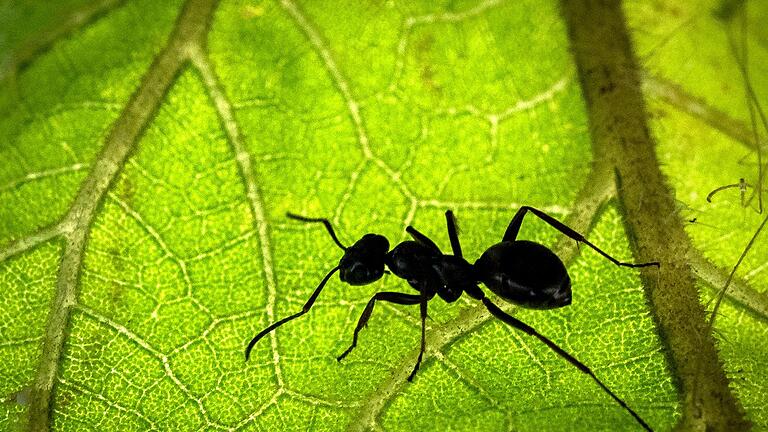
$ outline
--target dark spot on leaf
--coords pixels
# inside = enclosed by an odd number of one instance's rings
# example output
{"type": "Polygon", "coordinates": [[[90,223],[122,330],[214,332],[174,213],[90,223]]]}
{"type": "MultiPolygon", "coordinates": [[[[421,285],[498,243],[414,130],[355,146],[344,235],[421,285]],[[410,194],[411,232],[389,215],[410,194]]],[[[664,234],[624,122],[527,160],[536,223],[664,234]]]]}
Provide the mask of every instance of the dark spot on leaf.
{"type": "Polygon", "coordinates": [[[16,398],[15,399],[17,404],[24,406],[28,405],[31,393],[31,389],[28,387],[24,387],[23,389],[16,394],[16,398]]]}
{"type": "Polygon", "coordinates": [[[4,398],[3,402],[7,404],[17,404],[20,406],[28,406],[31,393],[31,387],[26,386],[18,391],[10,394],[4,398]]]}
{"type": "Polygon", "coordinates": [[[606,85],[600,87],[599,90],[600,94],[605,94],[610,92],[614,90],[615,88],[615,84],[612,82],[611,82],[606,85]]]}
{"type": "MultiPolygon", "coordinates": [[[[126,267],[123,259],[121,257],[125,254],[116,246],[108,248],[108,254],[110,263],[116,274],[120,274],[124,272],[126,267]]],[[[112,304],[117,305],[121,304],[123,301],[124,286],[121,284],[114,281],[110,283],[109,290],[109,294],[112,304]]]]}
{"type": "Polygon", "coordinates": [[[124,289],[122,285],[117,283],[111,283],[110,298],[113,304],[117,305],[123,303],[123,297],[124,289]]]}
{"type": "Polygon", "coordinates": [[[133,205],[136,192],[134,183],[131,180],[130,176],[125,176],[118,189],[118,193],[121,200],[125,202],[129,207],[133,208],[133,205]]]}
{"type": "Polygon", "coordinates": [[[121,271],[125,270],[125,265],[121,257],[121,250],[117,246],[113,246],[108,249],[109,257],[110,255],[110,260],[112,265],[115,270],[121,271]]]}
{"type": "Polygon", "coordinates": [[[415,56],[420,67],[420,78],[425,87],[434,92],[439,94],[442,92],[442,88],[435,80],[435,67],[431,57],[433,46],[435,41],[433,36],[431,34],[427,34],[417,40],[415,44],[415,56]]]}

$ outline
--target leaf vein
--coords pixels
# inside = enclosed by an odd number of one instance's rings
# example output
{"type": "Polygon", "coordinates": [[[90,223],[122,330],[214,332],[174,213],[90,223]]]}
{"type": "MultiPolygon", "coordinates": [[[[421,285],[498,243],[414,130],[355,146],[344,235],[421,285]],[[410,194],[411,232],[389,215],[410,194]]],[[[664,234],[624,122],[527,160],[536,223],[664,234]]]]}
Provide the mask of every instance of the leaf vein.
{"type": "MultiPolygon", "coordinates": [[[[244,184],[259,243],[267,293],[266,314],[270,323],[275,320],[275,308],[277,293],[277,283],[275,277],[269,233],[269,228],[262,196],[256,180],[251,157],[244,144],[229,101],[223,92],[205,51],[203,43],[199,41],[188,46],[188,53],[193,64],[202,76],[207,90],[214,103],[218,115],[224,126],[229,142],[232,147],[241,177],[244,184]]],[[[278,388],[282,389],[284,385],[276,336],[274,332],[269,335],[272,349],[275,378],[278,388]]]]}
{"type": "Polygon", "coordinates": [[[12,79],[38,56],[47,50],[60,39],[84,27],[125,3],[125,0],[97,0],[74,11],[65,17],[53,28],[39,36],[27,40],[16,52],[11,54],[10,59],[4,64],[0,66],[0,80],[10,77],[12,79]]]}

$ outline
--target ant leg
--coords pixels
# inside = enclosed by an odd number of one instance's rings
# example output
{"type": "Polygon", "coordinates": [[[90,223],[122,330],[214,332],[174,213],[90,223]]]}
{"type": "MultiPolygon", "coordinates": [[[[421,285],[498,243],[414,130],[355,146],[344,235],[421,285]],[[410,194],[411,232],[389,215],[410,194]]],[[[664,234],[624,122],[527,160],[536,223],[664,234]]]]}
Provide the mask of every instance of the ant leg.
{"type": "Polygon", "coordinates": [[[419,355],[416,363],[411,373],[407,379],[411,383],[416,373],[419,369],[425,350],[426,345],[425,336],[425,321],[427,317],[427,307],[429,298],[426,292],[426,288],[421,290],[419,298],[421,323],[421,343],[419,355]]]}
{"type": "Polygon", "coordinates": [[[378,292],[370,299],[359,319],[353,335],[353,341],[349,348],[337,357],[337,361],[341,361],[343,359],[356,347],[359,333],[367,324],[377,300],[389,302],[404,305],[412,305],[420,303],[420,297],[421,296],[396,292],[378,292]]]}
{"type": "Polygon", "coordinates": [[[599,379],[595,375],[592,370],[556,344],[552,341],[539,333],[533,328],[508,314],[493,303],[488,298],[484,297],[481,300],[490,313],[507,324],[528,334],[535,337],[545,344],[556,353],[584,373],[588,375],[609,395],[620,405],[629,412],[642,427],[648,431],[652,431],[649,425],[633,410],[621,399],[616,395],[599,379]]]}
{"type": "Polygon", "coordinates": [[[615,264],[619,266],[631,267],[635,268],[640,267],[654,266],[658,267],[661,265],[657,262],[639,263],[640,264],[620,262],[587,240],[584,236],[552,217],[542,211],[532,207],[526,206],[522,206],[514,216],[507,229],[502,241],[514,241],[518,235],[524,216],[529,211],[551,226],[570,238],[574,240],[585,244],[615,264]]]}
{"type": "Polygon", "coordinates": [[[335,243],[343,250],[347,249],[338,239],[335,233],[329,220],[322,218],[310,218],[302,216],[287,212],[286,215],[289,218],[305,222],[316,222],[323,223],[326,229],[332,238],[335,243]]]}
{"type": "Polygon", "coordinates": [[[523,219],[526,213],[529,208],[528,206],[523,206],[516,212],[507,228],[503,237],[502,241],[506,241],[510,242],[515,241],[521,227],[523,219]]]}
{"type": "Polygon", "coordinates": [[[452,250],[455,257],[456,256],[462,258],[463,256],[458,236],[458,229],[455,216],[451,210],[447,210],[445,214],[446,218],[448,232],[452,250]]]}
{"type": "Polygon", "coordinates": [[[339,270],[339,267],[335,267],[325,276],[308,300],[303,307],[301,311],[278,321],[269,326],[256,335],[249,343],[245,351],[245,359],[248,361],[251,351],[257,342],[266,335],[280,326],[307,313],[309,311],[327,282],[334,273],[339,270]]]}
{"type": "Polygon", "coordinates": [[[435,250],[435,251],[440,252],[439,247],[430,239],[425,235],[409,225],[406,229],[406,232],[409,233],[414,240],[418,242],[435,250]]]}

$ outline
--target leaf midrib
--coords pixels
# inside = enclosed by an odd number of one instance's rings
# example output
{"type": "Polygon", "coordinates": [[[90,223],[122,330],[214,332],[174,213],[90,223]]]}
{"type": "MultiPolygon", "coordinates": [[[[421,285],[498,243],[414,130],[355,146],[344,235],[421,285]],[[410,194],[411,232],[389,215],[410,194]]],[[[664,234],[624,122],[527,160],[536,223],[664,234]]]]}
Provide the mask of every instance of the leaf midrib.
{"type": "Polygon", "coordinates": [[[691,246],[672,194],[661,173],[648,123],[637,65],[620,2],[562,0],[562,7],[586,102],[595,159],[610,161],[616,171],[619,199],[625,214],[628,235],[640,261],[657,260],[662,264],[658,270],[643,268],[641,272],[647,299],[679,387],[682,406],[682,415],[677,427],[687,430],[746,430],[750,425],[739,402],[732,394],[699,298],[694,276],[685,252],[691,246]]]}

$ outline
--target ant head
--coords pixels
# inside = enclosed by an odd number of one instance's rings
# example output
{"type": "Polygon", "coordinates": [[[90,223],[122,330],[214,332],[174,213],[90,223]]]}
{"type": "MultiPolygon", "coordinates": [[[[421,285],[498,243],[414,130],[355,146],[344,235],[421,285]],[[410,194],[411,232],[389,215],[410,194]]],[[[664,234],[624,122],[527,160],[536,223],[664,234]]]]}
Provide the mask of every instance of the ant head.
{"type": "Polygon", "coordinates": [[[340,277],[342,281],[351,285],[363,285],[371,283],[381,278],[384,273],[385,261],[386,255],[389,249],[389,242],[384,236],[370,233],[364,236],[350,247],[346,248],[345,253],[339,263],[340,277]]]}

